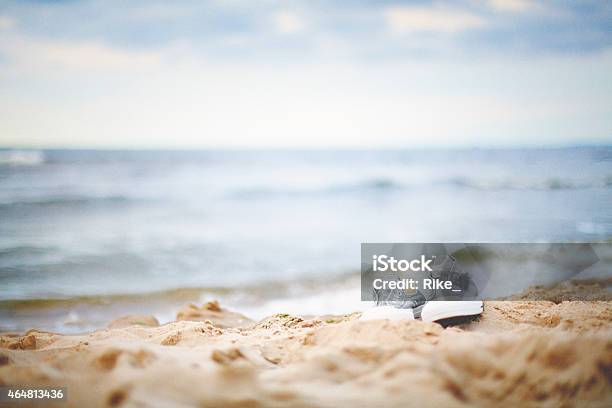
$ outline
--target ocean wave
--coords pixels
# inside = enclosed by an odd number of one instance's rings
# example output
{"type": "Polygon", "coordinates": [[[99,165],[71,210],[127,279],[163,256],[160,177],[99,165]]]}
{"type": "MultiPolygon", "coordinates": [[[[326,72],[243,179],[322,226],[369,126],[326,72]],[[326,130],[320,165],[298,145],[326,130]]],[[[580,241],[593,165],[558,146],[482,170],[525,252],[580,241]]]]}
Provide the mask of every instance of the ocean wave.
{"type": "Polygon", "coordinates": [[[14,246],[16,247],[0,248],[0,259],[11,257],[32,256],[44,254],[48,253],[52,249],[47,247],[27,246],[14,246]]]}
{"type": "Polygon", "coordinates": [[[0,309],[18,310],[27,309],[44,309],[63,308],[78,305],[94,305],[98,304],[105,305],[114,303],[129,302],[153,302],[167,300],[182,300],[197,299],[204,290],[215,293],[224,293],[220,290],[218,291],[213,288],[177,288],[154,292],[123,294],[99,295],[88,295],[68,297],[58,297],[26,299],[6,299],[0,300],[0,309]]]}
{"type": "Polygon", "coordinates": [[[302,296],[306,294],[322,292],[334,287],[340,287],[348,281],[356,282],[359,278],[359,273],[352,272],[333,276],[317,277],[308,277],[294,281],[272,280],[265,280],[255,283],[250,283],[234,286],[214,286],[182,287],[142,292],[107,294],[74,296],[16,299],[0,299],[0,310],[7,310],[16,311],[26,309],[43,309],[68,308],[78,305],[108,305],[118,303],[144,304],[199,301],[222,298],[227,299],[232,299],[247,303],[252,302],[259,303],[263,301],[285,297],[302,296]]]}
{"type": "Polygon", "coordinates": [[[0,209],[12,209],[24,207],[28,208],[35,207],[48,207],[69,206],[92,205],[119,203],[124,203],[130,201],[129,197],[121,195],[98,196],[63,195],[65,196],[53,196],[28,199],[17,199],[12,201],[0,202],[0,209]]]}
{"type": "Polygon", "coordinates": [[[341,194],[377,192],[381,193],[415,189],[431,186],[450,186],[468,189],[483,190],[573,190],[595,188],[607,188],[612,187],[612,175],[594,180],[575,180],[560,178],[547,178],[528,180],[515,178],[483,179],[485,178],[455,177],[439,180],[403,182],[389,178],[378,178],[355,183],[340,183],[319,188],[309,189],[290,188],[284,189],[264,188],[244,189],[231,192],[228,196],[232,198],[247,199],[255,199],[271,197],[293,197],[341,194]]]}
{"type": "Polygon", "coordinates": [[[35,150],[0,150],[0,166],[4,165],[13,166],[34,166],[42,164],[45,162],[45,155],[43,151],[35,150]]]}
{"type": "Polygon", "coordinates": [[[340,192],[367,191],[373,190],[382,191],[388,191],[400,189],[406,187],[394,180],[386,178],[379,178],[365,181],[361,183],[350,184],[333,186],[327,189],[327,192],[340,192]]]}
{"type": "Polygon", "coordinates": [[[229,198],[254,198],[277,197],[310,196],[334,194],[368,192],[375,191],[383,192],[386,191],[400,190],[406,187],[394,180],[386,178],[377,178],[358,183],[341,183],[320,188],[310,189],[282,189],[264,188],[244,189],[235,191],[229,194],[229,198]]]}
{"type": "Polygon", "coordinates": [[[495,180],[487,179],[481,179],[462,177],[455,177],[441,183],[458,187],[482,190],[573,190],[595,188],[605,188],[612,187],[612,175],[599,179],[586,181],[584,180],[573,180],[561,178],[545,178],[532,180],[512,179],[499,179],[495,180]]]}

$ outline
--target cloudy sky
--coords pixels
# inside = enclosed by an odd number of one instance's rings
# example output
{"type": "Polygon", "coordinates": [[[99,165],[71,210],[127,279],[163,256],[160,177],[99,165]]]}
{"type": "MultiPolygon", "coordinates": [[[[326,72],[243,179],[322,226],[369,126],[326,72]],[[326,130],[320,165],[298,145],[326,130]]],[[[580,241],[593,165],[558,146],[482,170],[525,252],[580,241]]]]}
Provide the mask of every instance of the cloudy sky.
{"type": "Polygon", "coordinates": [[[489,146],[527,146],[612,143],[612,2],[602,1],[467,0],[463,1],[261,1],[241,0],[209,1],[0,1],[0,145],[45,147],[208,148],[450,147],[489,146]]]}

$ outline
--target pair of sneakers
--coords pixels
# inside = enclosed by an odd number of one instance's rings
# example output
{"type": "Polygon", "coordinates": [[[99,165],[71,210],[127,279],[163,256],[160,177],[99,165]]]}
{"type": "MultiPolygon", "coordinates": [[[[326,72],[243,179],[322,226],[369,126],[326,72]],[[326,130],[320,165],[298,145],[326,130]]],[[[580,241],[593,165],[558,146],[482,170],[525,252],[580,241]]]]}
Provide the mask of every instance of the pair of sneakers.
{"type": "MultiPolygon", "coordinates": [[[[373,294],[376,304],[374,308],[366,311],[361,315],[360,320],[376,320],[387,319],[391,320],[420,319],[424,321],[433,322],[460,320],[460,321],[483,314],[483,300],[461,300],[467,298],[474,299],[478,293],[477,289],[470,275],[460,270],[454,257],[447,255],[442,263],[435,266],[428,277],[452,282],[452,289],[438,290],[421,290],[410,293],[400,289],[388,290],[375,290],[373,294]]],[[[400,280],[399,276],[386,276],[387,280],[400,280]]]]}

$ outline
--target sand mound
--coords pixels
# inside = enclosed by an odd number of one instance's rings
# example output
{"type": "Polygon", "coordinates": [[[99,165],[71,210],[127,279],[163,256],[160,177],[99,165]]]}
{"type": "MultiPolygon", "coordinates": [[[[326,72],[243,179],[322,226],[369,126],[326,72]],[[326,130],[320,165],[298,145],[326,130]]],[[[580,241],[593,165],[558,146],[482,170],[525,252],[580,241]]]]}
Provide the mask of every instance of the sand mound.
{"type": "Polygon", "coordinates": [[[570,335],[543,333],[533,333],[529,336],[520,336],[512,335],[500,338],[485,339],[480,343],[479,352],[474,354],[474,344],[462,341],[452,347],[443,347],[434,366],[442,388],[451,392],[457,399],[467,402],[477,402],[481,405],[500,404],[516,406],[522,404],[535,405],[539,403],[556,406],[569,406],[578,403],[586,405],[599,402],[610,401],[612,381],[612,341],[609,336],[597,336],[584,338],[574,334],[570,335]]]}
{"type": "Polygon", "coordinates": [[[242,314],[236,313],[220,307],[219,302],[215,300],[205,303],[201,308],[194,304],[189,304],[178,312],[176,319],[178,321],[209,321],[213,323],[218,327],[224,328],[237,327],[247,327],[253,325],[254,322],[242,314]]]}
{"type": "Polygon", "coordinates": [[[154,316],[146,315],[127,315],[129,316],[124,316],[113,321],[106,327],[111,328],[118,328],[127,327],[135,325],[155,327],[155,326],[159,326],[159,322],[154,316]]]}
{"type": "MultiPolygon", "coordinates": [[[[213,311],[217,320],[192,321],[184,320],[158,326],[122,323],[94,333],[72,336],[33,331],[20,335],[0,336],[0,384],[68,387],[69,406],[162,406],[166,405],[205,406],[381,406],[461,406],[612,406],[612,302],[486,302],[483,317],[463,326],[444,328],[438,324],[415,321],[358,321],[356,315],[308,319],[282,314],[271,316],[245,328],[235,314],[214,304],[195,309],[199,319],[213,311]]],[[[183,309],[181,318],[189,317],[183,309]]]]}
{"type": "Polygon", "coordinates": [[[572,280],[566,281],[552,285],[543,285],[529,286],[526,290],[519,294],[499,299],[501,300],[543,300],[558,303],[565,301],[575,301],[579,300],[592,301],[612,301],[612,278],[606,279],[594,279],[572,280]]]}

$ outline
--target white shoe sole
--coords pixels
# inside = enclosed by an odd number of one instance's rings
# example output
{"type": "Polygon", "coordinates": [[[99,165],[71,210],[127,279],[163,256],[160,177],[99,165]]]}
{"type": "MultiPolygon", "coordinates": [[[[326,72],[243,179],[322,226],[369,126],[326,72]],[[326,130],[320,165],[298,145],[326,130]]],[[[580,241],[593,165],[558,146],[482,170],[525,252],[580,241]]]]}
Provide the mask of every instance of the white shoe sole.
{"type": "Polygon", "coordinates": [[[463,317],[479,315],[483,313],[483,301],[430,301],[425,304],[421,312],[421,321],[432,322],[455,317],[463,317]]]}
{"type": "Polygon", "coordinates": [[[414,320],[414,315],[412,309],[402,309],[396,308],[392,306],[377,306],[363,312],[359,319],[359,320],[363,321],[372,320],[414,320]]]}

